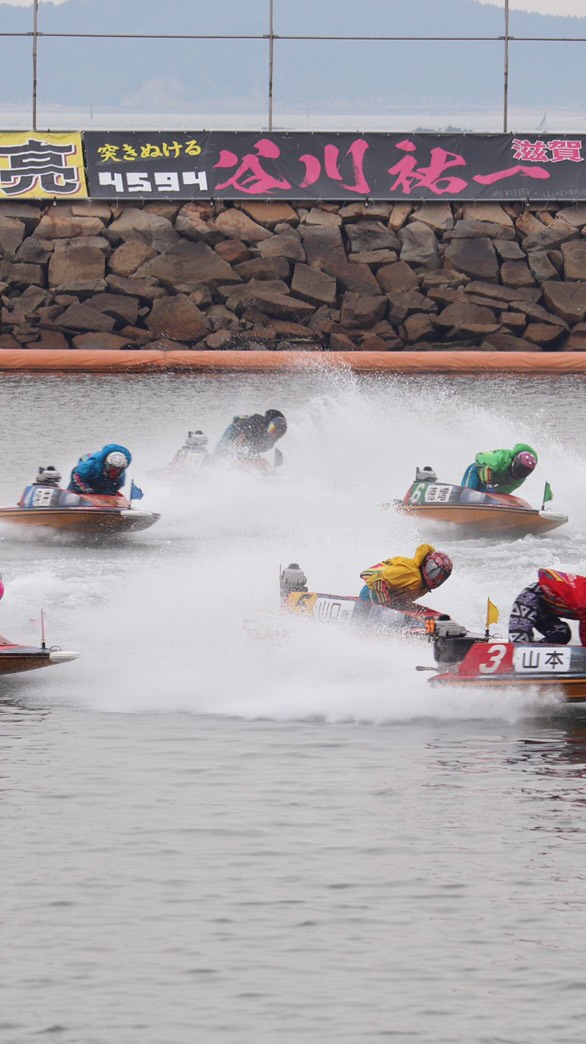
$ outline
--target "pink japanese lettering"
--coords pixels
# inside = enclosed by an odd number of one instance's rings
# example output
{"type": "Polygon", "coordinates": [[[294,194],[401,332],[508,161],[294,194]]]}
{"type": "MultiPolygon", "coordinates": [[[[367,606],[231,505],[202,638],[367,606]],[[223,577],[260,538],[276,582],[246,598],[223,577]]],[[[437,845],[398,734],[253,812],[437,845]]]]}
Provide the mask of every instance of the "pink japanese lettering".
{"type": "Polygon", "coordinates": [[[504,170],[485,175],[475,175],[472,179],[480,184],[489,185],[496,183],[507,178],[514,177],[518,175],[522,175],[532,179],[549,179],[551,175],[549,172],[540,167],[534,167],[516,166],[504,170]]]}
{"type": "Polygon", "coordinates": [[[216,185],[216,190],[222,190],[232,186],[242,192],[251,195],[268,194],[276,190],[287,190],[291,188],[291,184],[285,179],[272,174],[264,168],[262,160],[277,160],[280,156],[280,148],[268,138],[261,138],[253,146],[256,151],[256,155],[252,153],[245,154],[240,161],[237,155],[229,150],[224,149],[220,150],[220,156],[214,168],[228,168],[237,167],[235,173],[226,181],[216,185]]]}
{"type": "MultiPolygon", "coordinates": [[[[390,190],[400,188],[407,195],[418,189],[427,189],[436,195],[457,194],[466,189],[468,182],[462,178],[446,175],[446,171],[454,167],[466,166],[466,160],[460,155],[438,147],[430,149],[430,161],[428,166],[418,166],[416,156],[407,155],[393,166],[388,169],[388,173],[397,176],[390,190]]],[[[406,139],[397,143],[396,147],[407,153],[416,153],[416,146],[411,140],[406,139]]]]}
{"type": "MultiPolygon", "coordinates": [[[[363,139],[355,139],[348,149],[346,155],[350,162],[352,173],[352,184],[342,184],[343,189],[354,192],[362,196],[367,196],[371,190],[364,173],[364,157],[370,145],[363,139]]],[[[333,180],[343,182],[343,177],[340,168],[340,150],[334,144],[325,144],[324,149],[324,166],[326,176],[333,180]]],[[[304,189],[316,183],[321,175],[322,167],[321,161],[313,154],[307,153],[300,156],[300,161],[305,167],[305,175],[300,184],[300,188],[304,189]]]]}

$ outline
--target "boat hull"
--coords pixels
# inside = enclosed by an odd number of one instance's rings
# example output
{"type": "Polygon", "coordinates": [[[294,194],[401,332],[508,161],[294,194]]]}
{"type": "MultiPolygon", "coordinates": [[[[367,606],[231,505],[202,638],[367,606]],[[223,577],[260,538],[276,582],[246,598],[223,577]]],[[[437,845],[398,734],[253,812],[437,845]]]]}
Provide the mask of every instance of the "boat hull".
{"type": "Polygon", "coordinates": [[[567,523],[568,517],[530,508],[494,506],[452,505],[407,505],[400,503],[399,511],[419,517],[423,520],[453,524],[470,533],[481,532],[516,535],[542,534],[555,529],[567,523]]]}
{"type": "Polygon", "coordinates": [[[51,666],[61,663],[72,661],[78,657],[78,653],[39,647],[31,647],[7,644],[0,646],[0,676],[16,674],[51,666]]]}
{"type": "Polygon", "coordinates": [[[520,678],[514,675],[508,677],[473,679],[460,677],[454,674],[453,676],[446,675],[431,679],[433,685],[445,685],[458,687],[492,689],[529,689],[549,693],[554,692],[569,703],[586,703],[586,676],[565,678],[559,677],[554,680],[550,677],[520,678]]]}
{"type": "Polygon", "coordinates": [[[148,513],[132,509],[116,509],[93,507],[73,507],[69,508],[40,508],[36,509],[14,508],[0,509],[0,523],[22,526],[29,528],[38,527],[70,532],[87,533],[120,533],[144,530],[153,525],[161,516],[156,513],[148,513]]]}
{"type": "Polygon", "coordinates": [[[403,498],[394,502],[398,511],[430,521],[450,524],[459,527],[462,533],[469,535],[491,533],[516,537],[531,534],[542,534],[564,525],[568,520],[567,516],[533,508],[528,502],[514,495],[472,489],[453,484],[439,482],[431,468],[416,471],[416,478],[403,498]]]}
{"type": "Polygon", "coordinates": [[[361,599],[357,596],[344,596],[315,592],[291,592],[283,601],[283,606],[288,612],[332,623],[346,623],[373,631],[387,630],[398,632],[427,635],[427,620],[441,616],[437,611],[414,605],[401,609],[394,609],[372,603],[361,599]]]}
{"type": "Polygon", "coordinates": [[[474,642],[460,661],[429,680],[433,686],[441,686],[490,689],[536,690],[542,693],[554,693],[568,703],[586,703],[586,648],[579,646],[558,646],[541,643],[516,643],[483,640],[474,642]]]}

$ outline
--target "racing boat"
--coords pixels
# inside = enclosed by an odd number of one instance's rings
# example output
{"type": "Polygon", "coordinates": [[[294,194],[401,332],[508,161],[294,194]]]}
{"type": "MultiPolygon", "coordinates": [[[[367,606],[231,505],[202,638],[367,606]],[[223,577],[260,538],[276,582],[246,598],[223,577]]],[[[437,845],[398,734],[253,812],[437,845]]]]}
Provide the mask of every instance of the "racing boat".
{"type": "Polygon", "coordinates": [[[191,482],[198,481],[212,470],[248,472],[272,478],[283,463],[283,455],[279,449],[274,449],[272,462],[265,457],[258,455],[247,457],[217,457],[206,452],[179,452],[171,463],[165,466],[148,472],[148,476],[167,482],[191,484],[191,482]]]}
{"type": "Polygon", "coordinates": [[[337,595],[308,590],[305,574],[297,563],[292,563],[280,571],[280,594],[282,607],[289,612],[328,622],[346,623],[372,631],[388,630],[405,634],[426,636],[429,632],[427,620],[449,620],[447,616],[432,609],[412,604],[406,608],[394,609],[363,600],[357,596],[337,595]]]}
{"type": "Polygon", "coordinates": [[[508,688],[521,689],[529,687],[545,692],[555,692],[569,703],[586,702],[586,647],[535,643],[515,643],[472,633],[452,621],[434,620],[430,618],[425,626],[433,641],[435,662],[445,668],[430,679],[432,685],[496,689],[508,688]]]}
{"type": "Polygon", "coordinates": [[[41,616],[42,637],[40,646],[26,646],[14,643],[0,635],[0,676],[5,675],[20,673],[71,661],[77,659],[79,655],[77,652],[65,651],[57,646],[47,647],[44,635],[44,621],[43,610],[41,616]]]}
{"type": "Polygon", "coordinates": [[[0,523],[30,527],[43,527],[63,531],[86,534],[121,533],[147,529],[160,518],[159,514],[136,510],[125,496],[119,493],[114,495],[77,494],[56,486],[36,483],[26,487],[17,505],[9,508],[0,508],[0,523]]]}
{"type": "Polygon", "coordinates": [[[509,494],[487,493],[452,484],[440,483],[431,467],[416,470],[416,478],[402,500],[397,500],[393,503],[397,510],[422,519],[455,524],[470,535],[488,532],[514,537],[548,532],[568,522],[567,516],[555,514],[544,508],[534,508],[521,498],[509,494]]]}

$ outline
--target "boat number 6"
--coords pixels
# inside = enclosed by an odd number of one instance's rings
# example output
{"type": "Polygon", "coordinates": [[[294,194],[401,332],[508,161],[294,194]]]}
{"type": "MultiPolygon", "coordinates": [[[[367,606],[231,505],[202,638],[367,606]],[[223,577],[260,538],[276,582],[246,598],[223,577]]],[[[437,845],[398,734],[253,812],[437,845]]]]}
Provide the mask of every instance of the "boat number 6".
{"type": "Polygon", "coordinates": [[[493,673],[497,671],[507,651],[507,645],[491,645],[488,650],[488,662],[479,663],[479,673],[493,673]]]}

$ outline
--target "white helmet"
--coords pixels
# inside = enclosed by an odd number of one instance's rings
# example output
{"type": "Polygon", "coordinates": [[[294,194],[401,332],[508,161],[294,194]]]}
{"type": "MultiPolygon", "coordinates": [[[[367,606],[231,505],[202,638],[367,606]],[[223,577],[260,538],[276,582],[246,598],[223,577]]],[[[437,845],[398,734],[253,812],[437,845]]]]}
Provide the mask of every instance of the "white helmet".
{"type": "Polygon", "coordinates": [[[107,455],[104,461],[104,472],[110,476],[108,477],[113,477],[111,473],[118,475],[125,470],[129,463],[128,459],[125,454],[119,451],[113,451],[107,455]]]}

